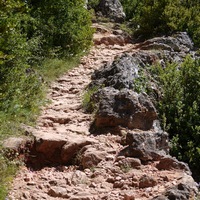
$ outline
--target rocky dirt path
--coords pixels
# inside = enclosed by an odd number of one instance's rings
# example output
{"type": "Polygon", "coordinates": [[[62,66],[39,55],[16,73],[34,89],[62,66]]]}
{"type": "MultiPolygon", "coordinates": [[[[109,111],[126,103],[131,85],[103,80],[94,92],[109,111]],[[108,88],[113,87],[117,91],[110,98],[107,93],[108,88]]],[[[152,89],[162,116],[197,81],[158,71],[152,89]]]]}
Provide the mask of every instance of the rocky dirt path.
{"type": "MultiPolygon", "coordinates": [[[[103,43],[93,47],[88,55],[82,58],[80,65],[76,68],[65,74],[52,84],[48,94],[51,104],[46,107],[39,118],[37,127],[33,134],[35,139],[35,152],[32,152],[31,167],[23,166],[14,180],[8,199],[15,200],[39,200],[43,199],[50,200],[62,199],[77,200],[97,200],[101,199],[114,200],[143,200],[150,199],[164,192],[168,188],[188,178],[188,174],[180,170],[168,170],[160,171],[155,167],[156,162],[144,165],[139,159],[133,158],[127,158],[117,154],[124,148],[121,136],[108,133],[104,135],[90,135],[89,129],[93,116],[85,113],[82,108],[82,98],[84,90],[90,81],[90,77],[94,70],[97,69],[107,62],[111,62],[115,57],[127,51],[133,51],[134,45],[128,43],[120,46],[121,42],[120,37],[116,40],[111,39],[113,45],[104,45],[110,42],[104,38],[103,43]],[[51,166],[53,162],[56,166],[51,166]],[[38,167],[34,169],[32,167],[38,167]]],[[[102,35],[109,38],[109,32],[100,30],[96,36],[99,41],[102,35]]],[[[121,131],[123,136],[123,129],[121,131]]]]}

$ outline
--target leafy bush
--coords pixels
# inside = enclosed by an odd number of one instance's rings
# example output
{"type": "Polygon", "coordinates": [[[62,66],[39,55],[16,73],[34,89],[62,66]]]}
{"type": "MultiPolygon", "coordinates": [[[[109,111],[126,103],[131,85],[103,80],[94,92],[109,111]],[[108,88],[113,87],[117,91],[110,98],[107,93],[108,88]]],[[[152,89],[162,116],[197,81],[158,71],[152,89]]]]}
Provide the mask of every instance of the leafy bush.
{"type": "Polygon", "coordinates": [[[41,85],[41,82],[39,82],[35,74],[27,74],[26,71],[29,67],[28,62],[31,55],[27,41],[27,35],[24,29],[24,24],[28,23],[30,17],[28,14],[28,9],[26,5],[20,1],[9,0],[7,1],[1,1],[1,8],[2,8],[0,12],[1,22],[0,52],[0,77],[1,75],[0,84],[0,112],[8,113],[14,116],[17,112],[19,117],[20,109],[30,109],[34,107],[36,101],[34,97],[36,93],[39,94],[39,89],[41,85]],[[30,102],[30,96],[34,101],[30,102]]]}
{"type": "Polygon", "coordinates": [[[131,21],[136,37],[143,37],[143,39],[151,37],[156,35],[167,34],[171,34],[177,31],[184,31],[188,32],[191,37],[196,45],[200,45],[200,4],[198,1],[186,0],[140,0],[142,1],[134,0],[135,1],[127,0],[121,0],[122,3],[127,16],[127,19],[131,21]]]}
{"type": "Polygon", "coordinates": [[[66,65],[74,66],[74,60],[76,63],[81,53],[89,48],[91,42],[92,34],[90,14],[84,7],[84,0],[72,1],[63,0],[57,1],[53,0],[49,1],[35,1],[9,0],[0,2],[1,9],[0,12],[0,18],[1,22],[0,27],[0,78],[0,117],[2,113],[8,117],[12,116],[13,120],[22,121],[26,120],[30,121],[34,120],[34,116],[38,113],[39,107],[42,104],[43,88],[42,76],[48,76],[52,73],[51,77],[56,77],[55,73],[58,75],[64,69],[70,68],[66,65]],[[65,68],[61,62],[56,66],[52,64],[55,69],[48,70],[50,65],[46,65],[40,60],[44,60],[44,55],[48,56],[53,54],[55,56],[62,56],[66,55],[71,57],[78,54],[80,54],[73,59],[68,57],[68,61],[61,61],[65,63],[65,68]],[[39,59],[40,63],[35,64],[39,59]]]}
{"type": "Polygon", "coordinates": [[[140,0],[121,0],[121,3],[123,7],[123,9],[126,14],[126,19],[128,20],[130,20],[135,21],[132,19],[136,19],[141,11],[142,10],[141,6],[143,5],[143,0],[142,1],[140,0]]]}
{"type": "Polygon", "coordinates": [[[62,56],[72,56],[80,53],[86,50],[90,47],[93,32],[91,26],[91,18],[90,14],[84,7],[85,1],[81,0],[44,0],[40,1],[30,0],[29,4],[31,8],[31,14],[34,19],[36,19],[37,23],[35,23],[35,30],[32,29],[33,35],[40,36],[42,41],[42,49],[46,51],[46,56],[53,56],[57,55],[62,56]]]}
{"type": "Polygon", "coordinates": [[[170,64],[165,68],[158,66],[154,67],[153,73],[155,77],[162,89],[163,94],[163,98],[158,104],[159,111],[163,124],[164,128],[168,131],[172,140],[173,145],[171,150],[172,154],[179,158],[179,159],[188,163],[192,169],[198,168],[200,161],[200,60],[194,60],[188,56],[183,63],[179,66],[176,64],[170,64]]]}
{"type": "Polygon", "coordinates": [[[42,56],[41,51],[46,50],[48,51],[48,55],[53,53],[61,56],[79,54],[88,49],[91,43],[92,33],[90,15],[84,7],[84,1],[80,0],[68,1],[57,1],[53,0],[49,1],[44,0],[39,2],[33,1],[10,0],[0,2],[1,9],[0,13],[1,23],[0,28],[1,32],[0,43],[0,101],[0,112],[9,113],[9,115],[25,117],[24,113],[36,111],[37,106],[41,104],[42,86],[41,77],[37,75],[37,71],[45,71],[29,65],[36,63],[32,60],[39,60],[36,56],[42,56]]]}

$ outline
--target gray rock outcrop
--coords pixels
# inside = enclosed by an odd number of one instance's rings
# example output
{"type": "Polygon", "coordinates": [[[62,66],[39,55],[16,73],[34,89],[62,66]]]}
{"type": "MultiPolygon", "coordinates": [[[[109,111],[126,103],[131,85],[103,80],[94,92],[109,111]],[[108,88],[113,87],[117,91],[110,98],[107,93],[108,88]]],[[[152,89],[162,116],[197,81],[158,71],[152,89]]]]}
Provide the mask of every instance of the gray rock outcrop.
{"type": "Polygon", "coordinates": [[[190,175],[191,174],[190,170],[187,164],[183,162],[178,161],[177,159],[170,156],[164,156],[166,157],[162,157],[159,161],[159,162],[156,166],[157,169],[162,170],[180,169],[187,171],[190,175]]]}
{"type": "Polygon", "coordinates": [[[174,36],[160,37],[156,37],[148,40],[141,44],[141,49],[146,50],[150,49],[154,49],[167,50],[173,52],[184,52],[186,53],[192,50],[193,50],[194,46],[193,43],[190,38],[186,32],[180,32],[173,35],[174,36]]]}
{"type": "Polygon", "coordinates": [[[151,129],[153,125],[153,121],[157,119],[157,113],[155,108],[153,104],[150,100],[147,95],[143,94],[138,94],[132,90],[126,89],[118,90],[111,87],[106,87],[99,91],[99,107],[95,117],[95,123],[94,121],[96,127],[112,127],[121,126],[126,127],[130,129],[136,129],[147,130],[151,129]]]}
{"type": "Polygon", "coordinates": [[[157,62],[161,63],[163,67],[166,67],[166,64],[172,62],[181,63],[188,54],[192,57],[197,58],[199,58],[198,52],[197,54],[194,49],[194,45],[192,41],[186,32],[179,32],[171,36],[156,37],[145,41],[142,43],[138,44],[138,48],[143,52],[141,53],[146,52],[152,56],[154,53],[154,57],[157,62]]]}
{"type": "Polygon", "coordinates": [[[113,63],[111,65],[107,64],[100,69],[101,70],[96,70],[92,76],[92,78],[93,82],[91,84],[108,87],[112,87],[116,89],[123,89],[121,88],[133,89],[134,85],[134,81],[138,76],[139,67],[140,61],[135,57],[131,56],[127,54],[125,54],[120,57],[115,59],[113,63]]]}
{"type": "Polygon", "coordinates": [[[95,118],[94,125],[97,127],[112,127],[121,126],[126,127],[130,129],[136,129],[147,130],[151,129],[153,125],[153,121],[157,119],[157,113],[155,108],[149,96],[145,93],[140,93],[134,92],[135,87],[137,84],[137,80],[140,76],[139,71],[143,70],[144,64],[148,62],[136,56],[132,56],[124,53],[121,57],[115,59],[115,60],[111,65],[107,64],[101,69],[95,72],[92,77],[92,82],[89,87],[100,87],[97,93],[94,94],[91,98],[97,105],[97,112],[95,118]]]}
{"type": "Polygon", "coordinates": [[[124,21],[125,17],[125,13],[123,12],[123,8],[119,0],[100,0],[100,2],[98,6],[97,10],[101,12],[103,16],[107,17],[115,21],[116,22],[120,22],[124,21]]]}
{"type": "Polygon", "coordinates": [[[186,32],[181,32],[172,36],[164,37],[159,37],[148,40],[138,45],[141,50],[131,54],[125,53],[121,57],[117,57],[112,64],[106,64],[100,69],[95,71],[92,77],[92,82],[89,87],[96,87],[101,88],[90,99],[95,102],[97,110],[94,123],[95,127],[111,127],[122,126],[131,129],[135,129],[148,130],[152,128],[153,121],[157,119],[157,113],[153,103],[160,99],[162,95],[159,87],[153,79],[146,68],[148,66],[159,63],[164,67],[166,67],[168,62],[175,62],[180,63],[186,56],[189,52],[192,56],[196,56],[193,51],[194,47],[192,42],[186,32]],[[145,94],[146,90],[148,90],[148,95],[145,94]],[[145,76],[147,80],[142,80],[145,76]]]}
{"type": "Polygon", "coordinates": [[[196,185],[192,177],[188,175],[185,174],[181,179],[180,183],[177,185],[168,189],[167,190],[163,195],[159,195],[159,196],[153,198],[152,200],[173,200],[171,199],[178,200],[186,200],[193,199],[196,194],[198,193],[196,185]]]}
{"type": "Polygon", "coordinates": [[[168,134],[161,130],[159,131],[133,131],[128,132],[126,136],[126,145],[130,145],[119,153],[124,154],[129,157],[139,158],[142,161],[159,160],[166,155],[169,151],[168,134]]]}

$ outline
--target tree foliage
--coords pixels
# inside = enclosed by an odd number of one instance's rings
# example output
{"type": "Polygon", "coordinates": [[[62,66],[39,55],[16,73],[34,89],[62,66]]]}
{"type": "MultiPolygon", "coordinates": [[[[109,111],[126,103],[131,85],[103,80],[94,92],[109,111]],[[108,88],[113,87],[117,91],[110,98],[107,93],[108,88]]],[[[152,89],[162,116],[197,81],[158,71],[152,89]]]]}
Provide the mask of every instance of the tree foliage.
{"type": "Polygon", "coordinates": [[[142,5],[142,1],[138,0],[121,0],[122,6],[123,4],[123,9],[126,14],[126,19],[129,20],[130,20],[137,17],[139,14],[138,12],[142,11],[141,10],[140,6],[142,5]]]}

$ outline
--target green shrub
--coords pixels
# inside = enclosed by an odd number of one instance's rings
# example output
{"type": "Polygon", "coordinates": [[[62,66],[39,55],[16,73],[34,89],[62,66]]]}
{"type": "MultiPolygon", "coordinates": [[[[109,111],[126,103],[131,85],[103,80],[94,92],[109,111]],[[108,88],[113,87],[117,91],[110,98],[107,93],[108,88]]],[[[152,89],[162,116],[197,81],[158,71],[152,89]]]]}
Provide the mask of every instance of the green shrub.
{"type": "Polygon", "coordinates": [[[162,89],[163,96],[162,100],[158,103],[159,113],[163,123],[165,130],[169,132],[170,136],[173,145],[171,151],[172,154],[179,158],[179,159],[188,163],[192,169],[198,168],[200,161],[200,60],[194,60],[188,56],[183,63],[179,67],[175,64],[170,64],[165,68],[160,67],[158,66],[154,68],[153,73],[155,78],[158,82],[162,89]]]}
{"type": "Polygon", "coordinates": [[[126,14],[126,20],[130,20],[135,21],[132,19],[136,19],[139,15],[142,9],[141,7],[143,4],[143,0],[121,0],[121,3],[123,7],[123,9],[126,14]]]}
{"type": "Polygon", "coordinates": [[[31,8],[31,14],[34,19],[36,19],[37,23],[35,23],[35,30],[32,30],[34,36],[41,36],[41,45],[46,54],[44,55],[53,57],[57,56],[73,56],[87,50],[90,47],[92,38],[93,31],[91,27],[91,18],[90,13],[84,8],[85,0],[44,0],[40,1],[30,0],[29,4],[31,8]]]}
{"type": "Polygon", "coordinates": [[[0,84],[0,112],[11,115],[15,118],[17,112],[18,117],[22,110],[30,110],[35,107],[36,100],[35,95],[40,93],[41,82],[38,81],[38,77],[33,73],[31,74],[27,74],[26,71],[29,67],[28,62],[31,55],[27,41],[27,35],[24,29],[25,24],[29,21],[28,9],[25,3],[19,1],[9,0],[7,1],[1,1],[1,9],[0,13],[1,21],[2,22],[0,27],[1,31],[0,44],[0,77],[1,75],[0,84]],[[30,102],[30,96],[32,100],[33,98],[33,102],[30,102]]]}
{"type": "Polygon", "coordinates": [[[179,0],[144,0],[140,1],[136,0],[132,1],[130,0],[121,0],[124,7],[125,12],[127,16],[127,20],[131,20],[132,26],[134,33],[135,37],[139,37],[144,39],[159,35],[164,35],[171,34],[178,31],[184,31],[188,32],[191,37],[196,45],[199,46],[200,44],[200,4],[198,1],[186,0],[181,1],[179,0]]]}

